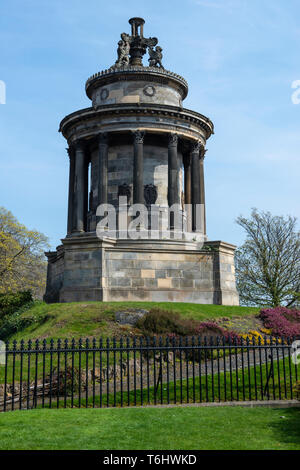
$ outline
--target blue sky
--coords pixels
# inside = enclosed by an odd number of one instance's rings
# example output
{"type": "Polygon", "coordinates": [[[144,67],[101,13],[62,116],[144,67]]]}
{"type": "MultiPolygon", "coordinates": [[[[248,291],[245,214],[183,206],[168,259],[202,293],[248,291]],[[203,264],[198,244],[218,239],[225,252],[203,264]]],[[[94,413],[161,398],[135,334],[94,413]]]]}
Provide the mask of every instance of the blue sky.
{"type": "Polygon", "coordinates": [[[239,214],[249,215],[252,207],[270,211],[274,214],[299,216],[300,105],[292,104],[292,82],[300,79],[300,2],[296,0],[164,0],[139,1],[74,0],[2,0],[0,23],[1,56],[0,79],[6,83],[6,105],[0,105],[0,204],[10,210],[21,222],[46,234],[54,248],[66,234],[68,178],[68,158],[65,150],[66,142],[58,131],[59,122],[66,114],[91,105],[84,91],[85,80],[92,74],[114,64],[120,32],[131,30],[127,20],[134,15],[146,18],[145,35],[158,37],[163,50],[165,68],[183,75],[189,83],[189,94],[183,105],[211,117],[215,127],[215,134],[208,140],[205,164],[206,180],[207,222],[209,239],[241,244],[245,236],[234,221],[239,214]]]}

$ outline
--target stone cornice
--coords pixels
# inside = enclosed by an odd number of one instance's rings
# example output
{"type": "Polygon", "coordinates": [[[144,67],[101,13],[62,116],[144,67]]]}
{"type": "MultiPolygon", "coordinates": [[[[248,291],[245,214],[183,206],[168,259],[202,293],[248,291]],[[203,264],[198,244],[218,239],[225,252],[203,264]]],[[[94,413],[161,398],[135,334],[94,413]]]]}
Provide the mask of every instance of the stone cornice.
{"type": "Polygon", "coordinates": [[[153,81],[159,81],[171,84],[172,83],[179,88],[183,99],[187,96],[188,90],[188,85],[186,80],[182,76],[167,70],[156,67],[133,66],[127,65],[129,66],[117,67],[112,67],[103,71],[95,73],[87,80],[85,88],[87,96],[91,99],[93,89],[94,89],[107,84],[118,81],[138,80],[153,81]]]}
{"type": "Polygon", "coordinates": [[[223,242],[223,241],[218,240],[216,241],[206,241],[204,244],[204,246],[209,247],[211,247],[213,250],[222,252],[224,253],[233,254],[236,248],[236,245],[231,244],[227,242],[223,242]]]}
{"type": "Polygon", "coordinates": [[[68,131],[69,127],[78,124],[82,124],[86,121],[92,120],[96,117],[111,115],[141,115],[157,117],[167,116],[172,118],[190,122],[201,128],[205,131],[207,140],[214,131],[214,127],[212,121],[202,114],[187,109],[165,105],[151,104],[115,104],[105,105],[95,109],[92,107],[83,109],[66,116],[60,123],[59,131],[67,138],[68,131]]]}
{"type": "Polygon", "coordinates": [[[62,247],[61,245],[57,247],[57,251],[53,251],[45,252],[45,256],[48,258],[48,262],[50,263],[54,263],[60,259],[64,257],[64,250],[63,252],[62,247]]]}
{"type": "MultiPolygon", "coordinates": [[[[152,252],[187,254],[212,255],[205,247],[206,243],[205,241],[203,247],[199,249],[198,243],[194,241],[184,240],[172,240],[138,239],[136,240],[111,238],[107,237],[100,239],[97,237],[95,232],[88,232],[90,233],[85,233],[80,236],[71,236],[61,240],[65,249],[78,249],[78,247],[83,247],[80,249],[91,249],[91,247],[99,248],[100,247],[107,251],[111,251],[130,252],[134,249],[134,252],[152,252]]],[[[212,244],[216,243],[218,248],[221,242],[209,242],[212,244]]],[[[224,244],[229,246],[233,245],[224,244]]]]}

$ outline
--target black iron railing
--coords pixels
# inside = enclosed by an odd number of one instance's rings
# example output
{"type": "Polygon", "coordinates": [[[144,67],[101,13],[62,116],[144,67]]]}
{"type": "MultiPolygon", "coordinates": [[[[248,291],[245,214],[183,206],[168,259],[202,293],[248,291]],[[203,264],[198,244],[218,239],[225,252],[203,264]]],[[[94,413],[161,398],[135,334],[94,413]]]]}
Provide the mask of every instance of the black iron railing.
{"type": "Polygon", "coordinates": [[[31,341],[6,343],[5,364],[0,365],[0,411],[50,407],[100,407],[179,403],[190,403],[279,399],[283,400],[295,398],[293,388],[298,379],[297,364],[292,355],[292,345],[294,338],[235,339],[231,341],[222,337],[206,338],[196,337],[182,338],[134,338],[98,340],[31,341]]]}

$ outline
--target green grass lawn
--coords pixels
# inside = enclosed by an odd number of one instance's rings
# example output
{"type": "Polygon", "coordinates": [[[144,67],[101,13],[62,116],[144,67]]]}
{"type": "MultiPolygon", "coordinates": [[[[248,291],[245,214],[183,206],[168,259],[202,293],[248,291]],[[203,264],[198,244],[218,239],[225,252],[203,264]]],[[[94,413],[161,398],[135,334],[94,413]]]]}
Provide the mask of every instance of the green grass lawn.
{"type": "Polygon", "coordinates": [[[300,450],[300,408],[281,409],[267,408],[220,407],[216,408],[177,407],[173,408],[92,409],[15,411],[0,414],[0,450],[73,450],[77,449],[118,450],[167,450],[171,449],[192,450],[300,450]]]}
{"type": "Polygon", "coordinates": [[[55,339],[62,338],[74,338],[100,336],[104,338],[135,333],[135,329],[131,327],[119,325],[113,321],[115,312],[119,310],[134,309],[142,308],[148,310],[155,307],[180,313],[183,317],[190,318],[201,321],[224,317],[231,318],[234,316],[257,315],[260,309],[249,307],[194,304],[188,303],[156,302],[97,302],[48,304],[39,302],[29,309],[22,313],[22,317],[34,318],[35,322],[23,330],[13,335],[10,339],[13,340],[46,339],[51,338],[55,339]]]}

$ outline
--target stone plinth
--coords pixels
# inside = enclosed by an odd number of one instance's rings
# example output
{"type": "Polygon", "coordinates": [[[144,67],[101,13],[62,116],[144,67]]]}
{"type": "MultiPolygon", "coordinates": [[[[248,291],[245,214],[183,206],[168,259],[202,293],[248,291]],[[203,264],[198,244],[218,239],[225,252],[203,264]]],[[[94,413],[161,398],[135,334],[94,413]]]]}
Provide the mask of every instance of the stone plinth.
{"type": "Polygon", "coordinates": [[[199,250],[195,242],[178,241],[144,240],[131,241],[125,240],[99,240],[96,236],[82,237],[64,239],[57,255],[52,253],[48,255],[50,265],[45,300],[50,301],[57,299],[62,302],[102,300],[103,301],[162,301],[233,305],[239,305],[238,295],[235,286],[235,279],[233,258],[235,246],[219,241],[204,243],[203,248],[199,250]]]}

